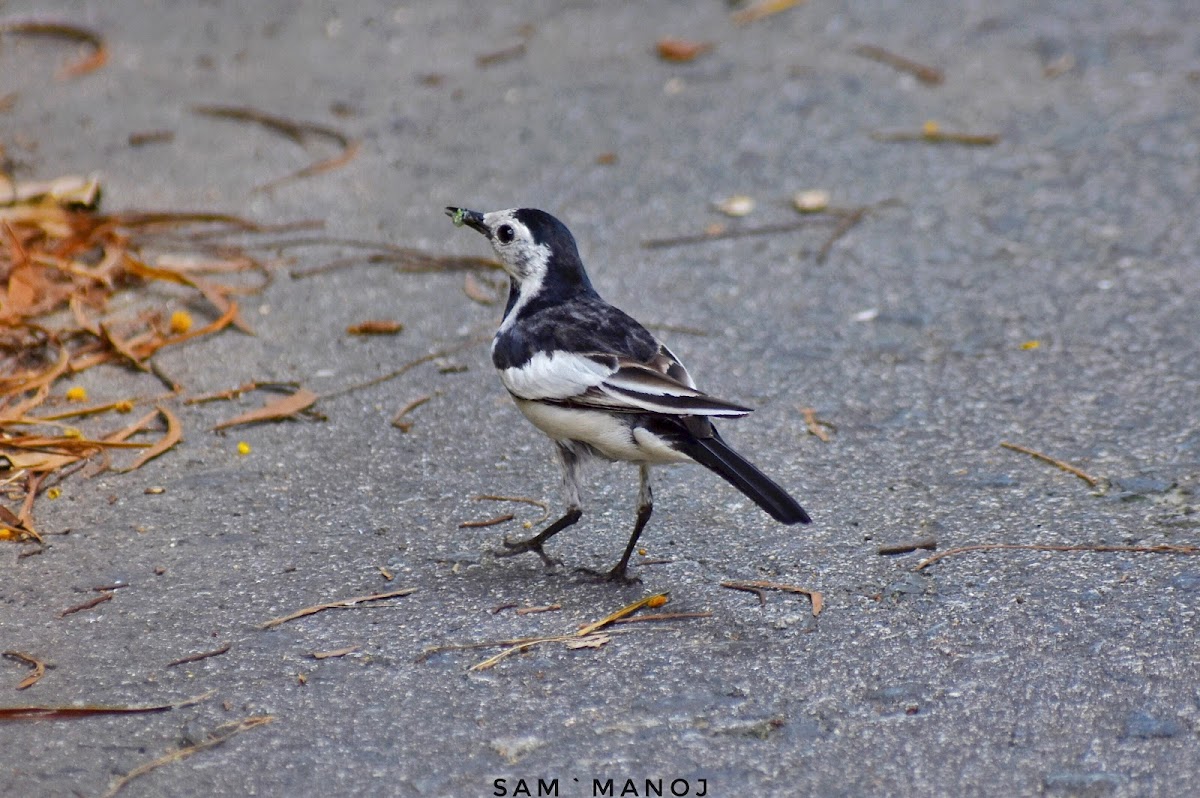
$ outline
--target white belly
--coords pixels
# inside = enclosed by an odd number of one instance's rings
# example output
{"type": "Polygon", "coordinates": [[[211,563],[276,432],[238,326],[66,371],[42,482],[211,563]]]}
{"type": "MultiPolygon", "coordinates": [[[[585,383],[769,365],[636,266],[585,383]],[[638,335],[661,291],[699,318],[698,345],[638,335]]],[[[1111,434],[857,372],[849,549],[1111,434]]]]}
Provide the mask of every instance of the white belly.
{"type": "Polygon", "coordinates": [[[690,458],[674,449],[645,429],[631,427],[618,417],[601,411],[569,409],[527,400],[515,399],[517,406],[532,423],[551,438],[562,441],[579,441],[587,444],[609,459],[654,464],[690,462],[690,458]]]}

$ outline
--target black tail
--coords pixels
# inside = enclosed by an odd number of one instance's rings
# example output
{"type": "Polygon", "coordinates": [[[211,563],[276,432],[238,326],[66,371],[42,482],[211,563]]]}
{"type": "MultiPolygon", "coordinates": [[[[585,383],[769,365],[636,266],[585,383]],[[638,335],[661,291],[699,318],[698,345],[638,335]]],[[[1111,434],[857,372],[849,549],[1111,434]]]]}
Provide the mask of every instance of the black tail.
{"type": "Polygon", "coordinates": [[[810,518],[804,509],[780,486],[723,442],[714,428],[710,427],[712,435],[703,437],[691,436],[687,439],[674,443],[680,450],[726,480],[752,500],[775,519],[785,524],[810,523],[810,518]]]}

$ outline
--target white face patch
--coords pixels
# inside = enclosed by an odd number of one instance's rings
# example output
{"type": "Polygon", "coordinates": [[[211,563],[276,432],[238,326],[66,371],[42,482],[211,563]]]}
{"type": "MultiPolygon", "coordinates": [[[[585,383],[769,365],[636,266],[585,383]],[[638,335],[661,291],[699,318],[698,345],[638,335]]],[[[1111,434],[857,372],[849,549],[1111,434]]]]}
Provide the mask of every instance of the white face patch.
{"type": "Polygon", "coordinates": [[[525,294],[534,292],[524,290],[527,285],[530,289],[541,284],[546,274],[551,254],[548,245],[537,243],[529,229],[517,219],[515,209],[484,213],[484,223],[490,232],[490,242],[507,272],[519,282],[525,294]]]}
{"type": "Polygon", "coordinates": [[[489,240],[507,273],[516,280],[518,291],[518,299],[500,327],[501,334],[511,326],[522,307],[539,292],[547,274],[551,252],[547,245],[537,243],[527,226],[516,218],[516,208],[484,213],[484,223],[490,232],[489,240]]]}

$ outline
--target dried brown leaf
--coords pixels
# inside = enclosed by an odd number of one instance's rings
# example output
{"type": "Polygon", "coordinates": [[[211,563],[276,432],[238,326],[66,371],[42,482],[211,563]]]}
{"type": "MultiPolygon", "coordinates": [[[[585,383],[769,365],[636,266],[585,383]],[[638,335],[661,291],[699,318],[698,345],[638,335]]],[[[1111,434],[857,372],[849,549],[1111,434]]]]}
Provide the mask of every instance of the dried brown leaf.
{"type": "Polygon", "coordinates": [[[346,331],[348,334],[361,336],[372,335],[392,335],[400,333],[404,328],[402,322],[391,320],[367,320],[355,324],[348,327],[346,331]]]}
{"type": "Polygon", "coordinates": [[[178,443],[182,436],[182,426],[175,414],[166,407],[159,404],[156,409],[163,418],[166,424],[166,431],[160,439],[143,453],[127,468],[118,470],[122,473],[136,470],[150,460],[166,452],[178,443]]]}
{"type": "Polygon", "coordinates": [[[213,427],[214,431],[247,424],[286,419],[310,407],[317,401],[318,397],[314,392],[304,388],[299,388],[293,393],[268,402],[261,407],[241,414],[233,418],[220,423],[213,427]]]}
{"type": "Polygon", "coordinates": [[[24,690],[36,684],[44,675],[46,671],[46,664],[32,656],[21,652],[9,650],[4,652],[4,656],[23,662],[31,666],[32,672],[16,686],[15,690],[24,690]]]}
{"type": "Polygon", "coordinates": [[[672,62],[689,62],[712,50],[714,46],[712,42],[704,42],[677,38],[665,37],[658,40],[655,46],[657,54],[661,59],[672,62]]]}

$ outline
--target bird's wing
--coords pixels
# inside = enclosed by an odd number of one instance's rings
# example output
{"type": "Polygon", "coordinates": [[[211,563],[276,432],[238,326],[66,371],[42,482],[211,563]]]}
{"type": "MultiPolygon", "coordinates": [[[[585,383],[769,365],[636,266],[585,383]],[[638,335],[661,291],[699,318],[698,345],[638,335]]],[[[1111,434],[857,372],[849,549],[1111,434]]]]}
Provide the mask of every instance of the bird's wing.
{"type": "Polygon", "coordinates": [[[683,366],[664,347],[648,362],[605,353],[539,352],[521,366],[501,370],[500,375],[505,387],[518,398],[616,412],[736,417],[752,412],[748,408],[708,396],[695,388],[683,366]]]}

